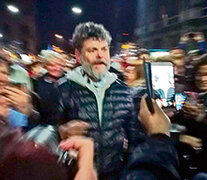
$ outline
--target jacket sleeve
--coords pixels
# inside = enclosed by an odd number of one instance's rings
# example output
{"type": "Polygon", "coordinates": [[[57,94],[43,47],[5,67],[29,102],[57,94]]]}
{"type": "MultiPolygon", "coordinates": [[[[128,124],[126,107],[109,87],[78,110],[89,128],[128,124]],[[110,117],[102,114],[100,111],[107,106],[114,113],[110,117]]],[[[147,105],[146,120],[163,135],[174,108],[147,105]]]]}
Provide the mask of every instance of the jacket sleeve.
{"type": "Polygon", "coordinates": [[[126,168],[123,173],[122,178],[122,179],[127,180],[147,179],[151,180],[157,179],[161,180],[172,179],[180,179],[178,171],[178,159],[176,151],[174,147],[174,144],[170,138],[164,135],[154,135],[154,136],[146,138],[145,141],[137,145],[128,160],[128,163],[126,168]]]}

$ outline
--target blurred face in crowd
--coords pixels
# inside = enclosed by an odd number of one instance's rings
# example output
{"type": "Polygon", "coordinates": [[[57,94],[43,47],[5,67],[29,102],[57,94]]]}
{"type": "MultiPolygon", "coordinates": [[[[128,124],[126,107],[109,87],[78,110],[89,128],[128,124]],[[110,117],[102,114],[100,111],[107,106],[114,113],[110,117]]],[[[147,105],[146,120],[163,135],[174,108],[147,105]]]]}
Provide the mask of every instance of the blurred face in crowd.
{"type": "Polygon", "coordinates": [[[0,120],[5,117],[7,116],[9,108],[8,107],[8,102],[6,98],[2,95],[1,96],[1,92],[2,94],[4,90],[6,85],[8,84],[9,74],[9,69],[7,64],[5,63],[0,63],[0,116],[0,120]]]}
{"type": "Polygon", "coordinates": [[[137,79],[138,77],[137,67],[135,66],[128,66],[125,68],[124,75],[124,79],[126,82],[127,83],[131,83],[137,79]]]}
{"type": "Polygon", "coordinates": [[[35,64],[37,65],[33,65],[31,68],[31,72],[32,72],[34,77],[37,77],[41,75],[42,64],[35,64]]]}
{"type": "Polygon", "coordinates": [[[172,58],[173,56],[173,59],[180,59],[184,58],[185,54],[183,50],[181,49],[172,49],[171,51],[170,49],[170,54],[172,58]]]}
{"type": "Polygon", "coordinates": [[[123,61],[127,61],[129,57],[130,57],[129,52],[128,50],[122,50],[122,53],[121,51],[123,61]]]}
{"type": "Polygon", "coordinates": [[[196,73],[196,84],[199,89],[203,91],[207,92],[207,65],[203,65],[199,67],[196,73]]]}
{"type": "Polygon", "coordinates": [[[180,75],[180,76],[184,75],[184,70],[185,72],[184,67],[184,57],[185,55],[183,50],[181,49],[174,49],[170,51],[170,55],[172,59],[171,59],[175,66],[175,75],[180,75]]]}
{"type": "Polygon", "coordinates": [[[180,76],[184,75],[185,69],[184,68],[184,64],[183,60],[173,60],[173,62],[175,66],[174,67],[175,71],[175,75],[180,75],[180,76]]]}
{"type": "Polygon", "coordinates": [[[86,73],[94,80],[97,81],[101,80],[102,78],[106,73],[110,67],[110,59],[109,46],[107,42],[107,41],[99,39],[88,39],[83,42],[83,45],[81,51],[82,52],[76,51],[76,57],[77,59],[81,64],[86,73]]]}
{"type": "Polygon", "coordinates": [[[48,74],[52,77],[57,78],[62,76],[63,72],[63,63],[62,59],[55,57],[51,57],[47,62],[46,67],[45,67],[48,72],[48,74]]]}
{"type": "Polygon", "coordinates": [[[6,96],[0,95],[0,122],[1,124],[1,120],[5,118],[5,116],[6,118],[9,112],[9,105],[8,100],[4,97],[6,96]]]}
{"type": "Polygon", "coordinates": [[[8,83],[9,73],[9,68],[7,64],[5,63],[0,63],[0,89],[4,88],[7,84],[8,83]]]}

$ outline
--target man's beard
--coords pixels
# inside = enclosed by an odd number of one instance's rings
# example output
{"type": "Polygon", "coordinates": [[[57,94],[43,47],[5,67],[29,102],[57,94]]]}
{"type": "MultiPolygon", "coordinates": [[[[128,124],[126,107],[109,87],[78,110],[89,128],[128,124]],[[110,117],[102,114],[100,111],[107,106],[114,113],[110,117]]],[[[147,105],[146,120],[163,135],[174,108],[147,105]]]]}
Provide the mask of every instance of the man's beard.
{"type": "Polygon", "coordinates": [[[98,59],[92,64],[89,63],[85,61],[85,60],[82,56],[81,59],[81,64],[84,70],[88,75],[90,77],[95,81],[100,81],[105,75],[108,71],[110,67],[109,61],[108,63],[106,60],[102,59],[98,59]],[[93,65],[98,64],[99,64],[102,63],[106,66],[106,70],[105,71],[100,73],[93,70],[93,65]]]}

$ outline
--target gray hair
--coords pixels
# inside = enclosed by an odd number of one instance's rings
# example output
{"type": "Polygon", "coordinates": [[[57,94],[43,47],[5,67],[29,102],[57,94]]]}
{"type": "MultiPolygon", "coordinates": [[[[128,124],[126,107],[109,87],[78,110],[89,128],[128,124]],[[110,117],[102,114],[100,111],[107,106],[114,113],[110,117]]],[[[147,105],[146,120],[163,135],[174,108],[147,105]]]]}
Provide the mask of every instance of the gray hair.
{"type": "Polygon", "coordinates": [[[75,30],[73,34],[72,40],[74,48],[79,50],[80,52],[82,48],[82,46],[84,41],[88,39],[97,39],[106,40],[109,46],[110,44],[112,39],[110,34],[109,31],[106,30],[102,24],[96,24],[92,22],[85,22],[87,23],[82,23],[76,26],[75,30]]]}

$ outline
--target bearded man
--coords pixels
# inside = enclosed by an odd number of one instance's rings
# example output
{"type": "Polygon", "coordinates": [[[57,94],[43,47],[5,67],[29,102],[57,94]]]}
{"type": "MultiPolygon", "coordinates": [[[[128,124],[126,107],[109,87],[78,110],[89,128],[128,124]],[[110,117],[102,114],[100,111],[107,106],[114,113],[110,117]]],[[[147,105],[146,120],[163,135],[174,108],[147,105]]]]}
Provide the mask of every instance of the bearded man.
{"type": "MultiPolygon", "coordinates": [[[[95,157],[95,166],[97,169],[98,175],[98,179],[121,179],[120,174],[127,163],[131,153],[134,152],[135,146],[142,143],[146,137],[143,131],[136,115],[136,109],[134,105],[130,90],[122,81],[118,79],[116,75],[108,71],[110,67],[110,57],[109,48],[111,41],[111,37],[109,33],[102,25],[91,22],[88,22],[77,25],[72,39],[75,50],[75,55],[77,60],[81,65],[72,71],[68,76],[69,79],[67,88],[65,85],[59,87],[62,95],[62,109],[65,114],[64,121],[60,122],[64,124],[66,137],[72,135],[70,134],[80,135],[80,133],[72,133],[72,131],[77,131],[81,129],[81,126],[90,127],[88,134],[90,137],[94,139],[95,157]],[[72,125],[68,123],[75,122],[70,120],[81,120],[79,128],[74,129],[73,127],[78,125],[77,121],[72,125]]],[[[153,123],[157,122],[157,125],[153,125],[149,133],[150,135],[154,133],[166,133],[169,129],[168,124],[163,132],[159,122],[154,119],[155,116],[149,116],[153,118],[153,123]]],[[[147,142],[141,149],[139,148],[141,155],[146,155],[144,148],[150,149],[150,154],[165,146],[160,146],[154,149],[149,147],[151,142],[147,142]]],[[[164,151],[169,148],[165,147],[164,151]]],[[[148,119],[147,115],[145,118],[148,119]]]]}

